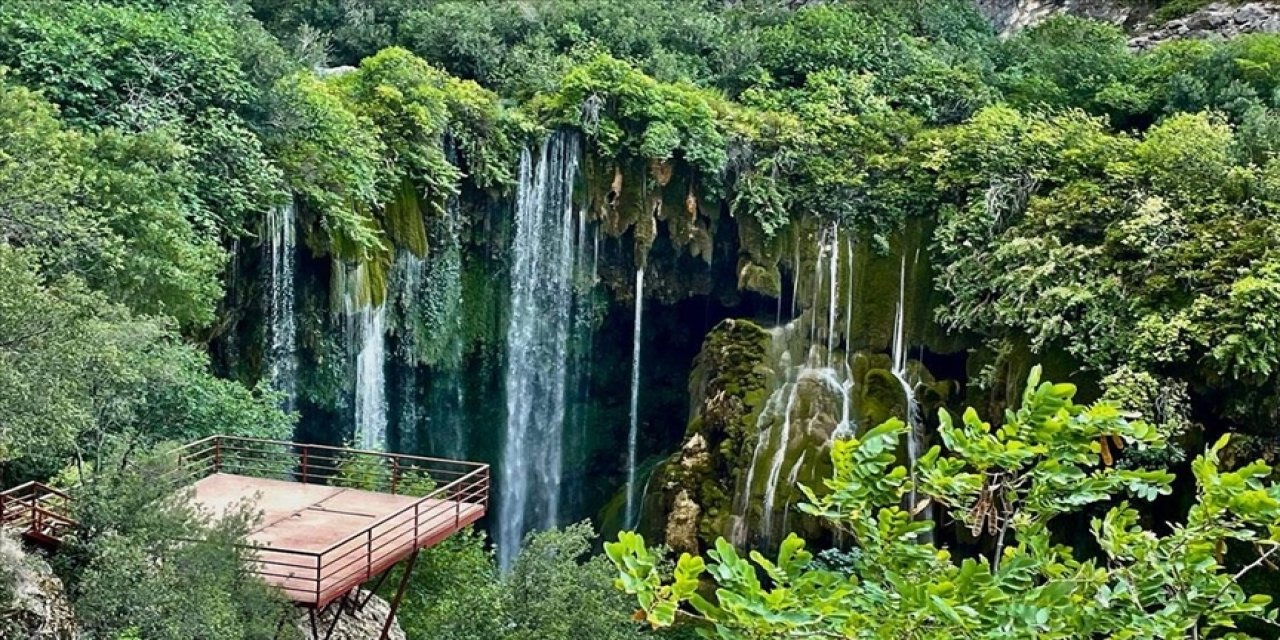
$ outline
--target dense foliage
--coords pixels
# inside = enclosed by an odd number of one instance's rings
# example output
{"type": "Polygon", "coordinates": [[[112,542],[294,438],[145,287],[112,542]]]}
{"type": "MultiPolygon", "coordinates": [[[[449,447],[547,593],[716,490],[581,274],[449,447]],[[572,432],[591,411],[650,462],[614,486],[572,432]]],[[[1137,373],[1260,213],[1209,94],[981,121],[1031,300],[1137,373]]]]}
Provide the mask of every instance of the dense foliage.
{"type": "MultiPolygon", "coordinates": [[[[345,304],[393,304],[390,332],[408,360],[451,376],[472,353],[485,353],[485,376],[501,366],[502,290],[518,157],[555,129],[577,130],[585,142],[583,199],[590,222],[607,230],[605,266],[630,275],[649,255],[729,259],[739,288],[783,300],[783,274],[813,267],[814,255],[787,255],[805,229],[828,228],[887,253],[907,223],[925,229],[939,323],[974,353],[973,388],[1007,386],[1012,363],[1053,356],[1089,383],[1086,393],[1139,411],[1150,423],[1127,419],[1108,404],[1078,405],[1067,387],[1030,384],[1023,405],[994,430],[972,415],[941,414],[943,446],[906,471],[885,455],[904,429],[893,422],[833,445],[837,475],[808,509],[851,535],[857,548],[813,561],[793,538],[776,561],[745,562],[730,546],[681,562],[670,586],[638,537],[611,548],[653,623],[669,624],[683,602],[729,637],[791,635],[1173,637],[1192,629],[1225,635],[1241,617],[1274,621],[1267,604],[1236,584],[1254,560],[1235,562],[1219,547],[1275,549],[1276,494],[1258,464],[1228,470],[1217,446],[1193,463],[1198,503],[1161,529],[1113,498],[1128,491],[1144,501],[1173,490],[1168,469],[1200,449],[1196,439],[1243,431],[1274,439],[1280,390],[1280,36],[1256,34],[1225,41],[1178,41],[1134,53],[1119,27],[1062,16],[1001,41],[966,1],[842,0],[791,8],[775,0],[433,0],[8,0],[0,5],[0,480],[87,479],[159,444],[217,433],[286,437],[295,423],[263,381],[261,250],[268,212],[295,203],[306,290],[298,293],[299,343],[317,365],[303,376],[298,397],[332,423],[349,412],[345,304]],[[922,540],[926,527],[900,505],[909,492],[927,496],[995,545],[981,558],[956,558],[922,540]],[[1070,551],[1050,535],[1062,515],[1092,504],[1095,549],[1070,551]],[[392,282],[395,260],[421,260],[425,277],[413,285],[392,282]],[[698,595],[705,569],[721,590],[715,603],[698,595]],[[1115,466],[1110,446],[1131,445],[1115,466]]],[[[229,551],[248,525],[243,517],[215,523],[177,507],[146,516],[140,502],[108,500],[107,488],[157,501],[136,478],[106,474],[87,496],[70,564],[61,568],[87,632],[100,638],[272,638],[278,604],[229,551]],[[181,581],[190,572],[210,576],[201,590],[181,581]],[[174,595],[151,607],[144,593],[174,595]],[[206,542],[172,545],[175,534],[206,542]]],[[[429,555],[402,619],[412,638],[630,638],[638,635],[584,526],[534,537],[512,573],[499,575],[479,533],[458,537],[429,555]]],[[[1200,0],[1159,3],[1164,17],[1198,8],[1200,0]]]]}
{"type": "Polygon", "coordinates": [[[243,570],[252,553],[238,544],[255,525],[260,514],[247,504],[220,516],[192,508],[184,494],[172,494],[172,484],[158,480],[176,471],[165,456],[119,449],[109,461],[123,472],[98,475],[77,494],[74,515],[80,525],[55,559],[75,608],[78,624],[87,637],[117,640],[291,640],[299,635],[294,622],[294,607],[282,594],[243,570]]]}
{"type": "Polygon", "coordinates": [[[628,599],[613,588],[614,570],[603,556],[591,554],[595,534],[589,524],[583,523],[532,535],[510,571],[501,575],[481,533],[466,531],[423,554],[407,593],[400,621],[409,638],[453,640],[530,640],[548,638],[571,640],[624,640],[647,636],[631,621],[628,599]]]}
{"type": "Polygon", "coordinates": [[[1267,481],[1271,468],[1259,461],[1232,472],[1220,468],[1219,457],[1225,438],[1193,462],[1197,498],[1185,521],[1160,532],[1143,525],[1137,509],[1122,501],[1089,521],[1098,552],[1084,555],[1055,541],[1050,526],[1056,518],[1124,494],[1145,502],[1170,491],[1173,477],[1166,471],[1112,467],[1108,447],[1167,447],[1163,434],[1151,425],[1126,419],[1120,409],[1107,403],[1076,405],[1073,385],[1040,382],[1038,368],[1032,372],[1020,405],[994,427],[970,408],[959,421],[942,413],[941,446],[932,447],[911,469],[898,464],[892,451],[907,427],[895,419],[832,446],[834,473],[821,495],[806,487],[810,502],[800,509],[829,521],[848,536],[852,549],[817,559],[794,534],[781,544],[775,561],[753,550],[749,561],[722,539],[705,559],[684,553],[667,583],[639,534],[625,533],[606,549],[621,571],[620,586],[637,597],[645,617],[656,627],[671,625],[680,615],[705,620],[720,638],[823,637],[860,638],[1090,638],[1250,637],[1234,631],[1245,618],[1277,624],[1269,595],[1248,595],[1239,584],[1241,577],[1263,565],[1280,547],[1280,487],[1267,481]],[[914,517],[932,500],[974,535],[989,534],[995,545],[982,557],[960,557],[927,541],[935,523],[914,517]],[[1251,545],[1256,558],[1240,569],[1224,565],[1222,553],[1228,543],[1251,545]],[[716,584],[714,602],[703,595],[700,579],[706,575],[716,584]]]}

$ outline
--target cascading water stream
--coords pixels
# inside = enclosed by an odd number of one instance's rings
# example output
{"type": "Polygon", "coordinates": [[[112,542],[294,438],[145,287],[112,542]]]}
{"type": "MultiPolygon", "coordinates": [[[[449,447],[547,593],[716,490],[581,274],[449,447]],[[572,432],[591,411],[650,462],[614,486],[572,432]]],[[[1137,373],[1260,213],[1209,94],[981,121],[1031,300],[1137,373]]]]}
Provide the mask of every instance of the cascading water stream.
{"type": "Polygon", "coordinates": [[[763,498],[763,512],[762,529],[768,535],[772,535],[772,521],[778,485],[781,472],[792,436],[792,414],[799,394],[800,380],[789,383],[786,406],[783,415],[783,423],[770,465],[763,498]]]}
{"type": "MultiPolygon", "coordinates": [[[[839,404],[839,419],[831,431],[831,437],[842,437],[854,433],[851,417],[853,381],[847,353],[853,307],[852,288],[853,268],[851,251],[842,259],[842,246],[838,229],[834,226],[818,234],[811,286],[812,303],[796,320],[771,330],[771,359],[776,365],[771,394],[757,420],[758,434],[747,475],[736,496],[731,535],[736,545],[747,545],[752,534],[772,538],[778,533],[775,521],[785,522],[786,517],[776,518],[783,486],[794,486],[806,458],[804,448],[794,445],[801,438],[811,438],[821,423],[818,414],[811,414],[820,398],[839,404]],[[757,495],[760,501],[760,519],[754,531],[749,510],[751,499],[757,495]],[[846,353],[838,358],[836,349],[843,342],[846,353]],[[846,304],[841,306],[841,292],[848,294],[846,304]],[[800,403],[802,396],[808,399],[802,412],[800,403]],[[842,287],[841,275],[851,281],[842,287]]],[[[788,491],[783,512],[789,509],[793,495],[788,491]]]]}
{"type": "Polygon", "coordinates": [[[267,216],[267,237],[270,262],[269,335],[269,372],[272,388],[284,394],[283,410],[292,412],[296,409],[298,357],[296,347],[295,286],[296,260],[296,205],[291,201],[286,205],[272,209],[267,216]]]}
{"type": "MultiPolygon", "coordinates": [[[[907,438],[907,449],[908,467],[911,471],[913,480],[915,465],[922,452],[925,437],[923,418],[913,385],[909,380],[909,374],[907,370],[908,346],[906,335],[905,320],[907,263],[905,253],[901,259],[899,283],[899,297],[895,311],[894,332],[892,346],[892,374],[898,381],[903,391],[906,407],[908,431],[907,438]]],[[[909,509],[914,509],[918,502],[918,495],[913,489],[907,496],[909,509]]],[[[927,519],[932,517],[931,509],[927,505],[921,516],[927,519]]],[[[919,255],[917,251],[912,266],[913,271],[919,255]]]]}
{"type": "MultiPolygon", "coordinates": [[[[398,379],[398,409],[396,413],[399,448],[403,451],[419,451],[421,445],[418,441],[418,426],[423,417],[420,405],[416,397],[420,381],[415,361],[411,354],[415,345],[402,335],[398,351],[400,357],[396,359],[398,379]]],[[[418,293],[424,279],[426,261],[405,248],[397,253],[393,268],[393,282],[402,307],[408,310],[417,310],[418,293]]]]}
{"type": "Polygon", "coordinates": [[[792,374],[791,355],[787,345],[795,328],[795,322],[771,328],[769,355],[779,364],[774,374],[775,379],[771,382],[775,389],[768,399],[757,420],[757,439],[744,483],[737,491],[733,507],[733,515],[731,521],[731,540],[737,547],[747,546],[749,536],[748,511],[753,490],[756,471],[769,443],[771,432],[771,417],[776,415],[784,398],[788,398],[791,381],[787,378],[792,374]]]}
{"type": "Polygon", "coordinates": [[[586,476],[588,467],[591,413],[590,408],[592,379],[594,374],[594,344],[595,323],[589,308],[593,301],[591,292],[598,282],[599,228],[588,223],[589,213],[580,207],[577,214],[576,243],[578,247],[575,280],[575,306],[573,327],[570,336],[571,359],[569,364],[568,405],[565,428],[565,482],[568,486],[564,496],[565,502],[562,509],[572,513],[582,513],[586,506],[589,481],[586,476]]]}
{"type": "Polygon", "coordinates": [[[385,366],[386,360],[386,305],[373,306],[368,302],[362,301],[362,293],[367,276],[363,265],[356,269],[354,277],[347,280],[351,288],[344,293],[344,305],[353,329],[356,347],[355,386],[355,444],[365,450],[382,450],[386,448],[387,407],[385,366]]]}
{"type": "Polygon", "coordinates": [[[828,251],[829,285],[827,305],[828,309],[827,336],[827,367],[832,366],[836,336],[836,326],[838,302],[837,286],[838,282],[839,256],[840,256],[838,226],[833,225],[831,229],[831,241],[828,251]]]}
{"type": "Polygon", "coordinates": [[[633,338],[633,355],[631,375],[630,418],[628,437],[625,522],[628,529],[634,528],[638,514],[637,503],[637,454],[639,419],[639,397],[644,287],[644,268],[637,269],[635,284],[635,308],[633,338]]]}
{"type": "Polygon", "coordinates": [[[576,218],[571,198],[579,163],[579,139],[571,133],[557,132],[542,146],[536,163],[528,148],[521,153],[516,208],[516,228],[511,275],[511,303],[507,333],[507,367],[505,379],[507,418],[501,465],[497,542],[500,567],[509,568],[518,552],[522,537],[531,529],[557,525],[561,485],[567,379],[575,297],[573,278],[578,248],[575,242],[576,218]]]}

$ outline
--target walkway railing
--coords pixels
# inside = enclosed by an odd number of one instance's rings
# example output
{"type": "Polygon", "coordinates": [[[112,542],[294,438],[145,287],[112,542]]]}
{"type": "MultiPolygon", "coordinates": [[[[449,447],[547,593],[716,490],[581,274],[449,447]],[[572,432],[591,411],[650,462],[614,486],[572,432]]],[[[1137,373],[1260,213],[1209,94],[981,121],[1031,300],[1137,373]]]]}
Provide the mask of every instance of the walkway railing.
{"type": "MultiPolygon", "coordinates": [[[[308,484],[317,484],[405,496],[413,501],[323,549],[245,545],[257,573],[301,604],[322,608],[349,593],[354,587],[378,576],[418,549],[435,544],[485,515],[489,503],[490,473],[488,464],[241,437],[213,436],[173,450],[175,465],[162,479],[177,488],[188,487],[205,477],[219,473],[308,484]]],[[[0,529],[13,530],[37,542],[55,544],[76,524],[71,518],[71,496],[39,482],[29,482],[0,493],[0,529]]]]}
{"type": "Polygon", "coordinates": [[[55,543],[59,541],[64,532],[73,527],[75,523],[70,517],[70,500],[66,493],[34,480],[0,493],[0,529],[8,529],[39,542],[48,543],[55,543]]]}
{"type": "Polygon", "coordinates": [[[217,435],[174,450],[177,464],[169,478],[175,485],[188,486],[207,476],[220,473],[310,484],[320,484],[415,497],[412,503],[372,523],[364,529],[319,551],[271,547],[252,547],[259,574],[286,591],[292,599],[322,607],[385,570],[417,548],[431,546],[477,520],[487,511],[491,475],[488,464],[307,444],[217,435]]]}

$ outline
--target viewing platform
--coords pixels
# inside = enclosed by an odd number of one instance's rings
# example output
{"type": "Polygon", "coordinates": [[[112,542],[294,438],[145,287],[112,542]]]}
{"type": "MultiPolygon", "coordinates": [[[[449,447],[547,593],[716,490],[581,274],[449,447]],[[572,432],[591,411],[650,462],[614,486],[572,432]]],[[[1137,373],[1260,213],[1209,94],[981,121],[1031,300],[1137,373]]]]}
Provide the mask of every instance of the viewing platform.
{"type": "Polygon", "coordinates": [[[490,484],[489,465],[476,463],[307,444],[214,435],[176,450],[178,466],[174,472],[176,484],[193,487],[191,502],[220,516],[245,504],[262,515],[246,539],[257,574],[302,606],[322,609],[426,547],[430,547],[480,519],[487,510],[490,484]]]}
{"type": "MultiPolygon", "coordinates": [[[[377,578],[379,584],[391,567],[407,558],[406,579],[419,550],[436,544],[486,515],[491,475],[485,464],[290,442],[214,435],[172,451],[176,465],[162,480],[172,483],[176,490],[189,490],[191,503],[219,517],[243,509],[259,516],[245,542],[254,572],[298,605],[321,611],[336,603],[351,607],[350,596],[358,586],[377,578]]],[[[15,531],[34,542],[53,546],[76,525],[70,515],[75,491],[63,492],[35,481],[0,493],[0,528],[15,531]]]]}

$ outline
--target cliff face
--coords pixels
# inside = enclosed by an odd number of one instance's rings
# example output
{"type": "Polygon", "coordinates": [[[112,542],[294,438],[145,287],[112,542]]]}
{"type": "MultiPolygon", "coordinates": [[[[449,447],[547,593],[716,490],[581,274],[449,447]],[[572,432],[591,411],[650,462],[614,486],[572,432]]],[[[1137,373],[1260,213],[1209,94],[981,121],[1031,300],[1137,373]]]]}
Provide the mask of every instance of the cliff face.
{"type": "Polygon", "coordinates": [[[1149,15],[1150,9],[1146,3],[1138,1],[1110,0],[974,0],[978,9],[1002,36],[1007,36],[1020,30],[1034,25],[1054,15],[1067,14],[1110,22],[1120,25],[1130,25],[1135,24],[1149,15]]]}
{"type": "Polygon", "coordinates": [[[29,640],[72,640],[77,637],[77,629],[70,605],[65,595],[62,583],[42,559],[25,553],[17,542],[5,535],[0,535],[0,638],[21,638],[29,640]]]}
{"type": "Polygon", "coordinates": [[[1205,38],[1229,38],[1248,33],[1280,33],[1280,3],[1266,2],[1252,2],[1241,4],[1229,2],[1215,2],[1183,17],[1160,24],[1150,24],[1140,27],[1130,41],[1130,47],[1137,49],[1145,49],[1170,39],[1205,38]]]}
{"type": "Polygon", "coordinates": [[[1184,16],[1166,21],[1157,20],[1154,12],[1160,3],[1149,0],[974,0],[976,7],[1003,37],[1037,24],[1053,16],[1065,14],[1105,21],[1121,26],[1132,33],[1131,47],[1144,50],[1169,39],[1222,37],[1228,38],[1247,33],[1280,33],[1280,2],[1243,2],[1236,1],[1214,2],[1184,16]]]}

